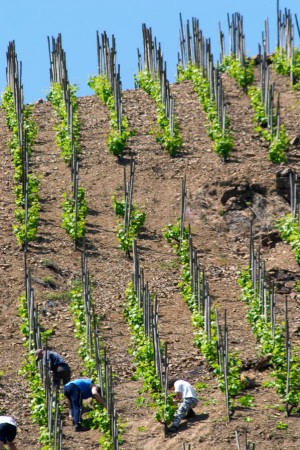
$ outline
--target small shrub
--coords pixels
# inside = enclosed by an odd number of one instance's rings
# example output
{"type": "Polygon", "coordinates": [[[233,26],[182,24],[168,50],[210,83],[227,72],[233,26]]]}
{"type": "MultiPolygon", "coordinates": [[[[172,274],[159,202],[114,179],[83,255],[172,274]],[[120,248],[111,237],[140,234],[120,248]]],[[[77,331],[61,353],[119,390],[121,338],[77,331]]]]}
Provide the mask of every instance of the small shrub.
{"type": "Polygon", "coordinates": [[[138,87],[142,88],[157,104],[157,123],[159,127],[159,131],[156,132],[156,139],[162,146],[166,150],[167,150],[171,157],[175,157],[182,145],[182,140],[180,135],[178,126],[175,119],[174,121],[173,132],[172,132],[170,123],[168,118],[166,115],[165,105],[162,103],[161,94],[161,89],[160,82],[152,78],[151,74],[147,69],[146,71],[140,72],[135,76],[135,80],[138,87]]]}
{"type": "Polygon", "coordinates": [[[245,88],[253,83],[254,77],[254,61],[246,57],[244,66],[243,67],[239,59],[240,58],[236,58],[232,53],[232,55],[226,56],[222,62],[220,66],[220,71],[226,72],[236,80],[240,87],[245,88]]]}
{"type": "Polygon", "coordinates": [[[76,209],[75,200],[67,196],[67,193],[64,193],[63,196],[64,200],[62,204],[63,213],[62,218],[62,228],[64,228],[72,239],[76,241],[76,240],[81,239],[85,236],[86,228],[85,229],[86,217],[88,212],[88,208],[87,203],[85,197],[85,190],[82,188],[78,188],[78,197],[77,218],[76,215],[76,209]]]}
{"type": "Polygon", "coordinates": [[[80,155],[79,130],[80,132],[78,113],[78,104],[76,94],[78,87],[70,84],[68,85],[70,92],[70,98],[72,105],[72,134],[70,134],[70,130],[68,122],[67,112],[63,90],[63,89],[60,83],[52,83],[50,91],[46,98],[52,103],[55,116],[58,120],[54,127],[56,134],[56,144],[59,149],[64,160],[67,164],[71,164],[73,152],[73,147],[75,150],[77,155],[80,155]]]}
{"type": "Polygon", "coordinates": [[[288,428],[288,424],[282,422],[278,422],[276,425],[276,429],[281,430],[286,430],[288,428]]]}
{"type": "MultiPolygon", "coordinates": [[[[137,238],[138,234],[144,225],[146,217],[145,212],[138,209],[137,205],[132,205],[129,223],[127,229],[124,228],[124,222],[121,220],[117,226],[117,238],[120,244],[121,249],[128,254],[132,247],[132,242],[137,238]]],[[[123,219],[125,212],[125,199],[120,201],[113,195],[113,207],[115,212],[117,216],[123,219]]]]}
{"type": "Polygon", "coordinates": [[[279,134],[277,137],[276,120],[274,115],[272,119],[273,123],[273,135],[271,132],[269,127],[268,129],[268,118],[265,110],[264,105],[261,100],[261,93],[260,89],[251,86],[249,89],[250,102],[255,112],[254,116],[254,120],[258,125],[255,129],[264,139],[270,143],[268,155],[268,159],[274,163],[279,164],[287,162],[286,152],[289,142],[289,140],[284,126],[281,124],[279,134]]]}
{"type": "Polygon", "coordinates": [[[108,107],[110,115],[110,132],[107,138],[107,143],[109,151],[111,154],[119,158],[121,157],[128,141],[131,136],[135,134],[135,131],[130,131],[127,119],[123,114],[122,119],[121,130],[120,128],[116,111],[113,93],[108,78],[103,74],[91,77],[88,82],[89,87],[93,90],[102,103],[108,107]]]}

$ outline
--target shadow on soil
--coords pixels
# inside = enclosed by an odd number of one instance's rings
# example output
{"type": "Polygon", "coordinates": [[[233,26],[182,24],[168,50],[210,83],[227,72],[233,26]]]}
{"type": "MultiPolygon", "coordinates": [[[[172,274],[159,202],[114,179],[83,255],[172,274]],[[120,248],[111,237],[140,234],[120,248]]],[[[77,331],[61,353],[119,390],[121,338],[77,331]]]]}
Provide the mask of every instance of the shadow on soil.
{"type": "MultiPolygon", "coordinates": [[[[88,208],[88,215],[94,216],[98,216],[100,215],[99,211],[96,210],[91,208],[88,208]]],[[[91,224],[90,226],[92,226],[91,224]]]]}
{"type": "Polygon", "coordinates": [[[145,229],[139,233],[139,237],[141,240],[145,240],[158,241],[161,239],[156,233],[152,233],[145,229]]]}
{"type": "Polygon", "coordinates": [[[180,424],[180,426],[177,432],[175,433],[167,433],[166,437],[169,438],[173,437],[177,435],[180,433],[188,431],[191,427],[195,426],[195,424],[201,421],[207,420],[209,418],[209,414],[203,413],[202,414],[198,414],[194,417],[180,424]]]}

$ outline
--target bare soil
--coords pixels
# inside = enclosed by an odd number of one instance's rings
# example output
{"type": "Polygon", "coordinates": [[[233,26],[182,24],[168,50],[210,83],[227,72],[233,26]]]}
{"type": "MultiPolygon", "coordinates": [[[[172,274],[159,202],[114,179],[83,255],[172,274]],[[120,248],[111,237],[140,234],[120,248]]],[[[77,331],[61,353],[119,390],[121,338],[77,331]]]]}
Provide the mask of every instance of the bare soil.
{"type": "MultiPolygon", "coordinates": [[[[109,129],[108,111],[95,96],[78,98],[81,133],[80,185],[85,188],[89,210],[87,221],[87,245],[89,272],[94,285],[93,300],[101,322],[100,330],[115,377],[116,407],[125,427],[123,449],[181,449],[183,443],[190,443],[192,449],[235,449],[235,430],[247,430],[257,449],[300,449],[299,416],[295,414],[288,418],[275,406],[281,403],[276,392],[263,386],[263,382],[269,379],[270,369],[259,371],[253,368],[258,358],[258,348],[246,319],[245,307],[241,300],[236,272],[248,264],[249,232],[252,219],[257,243],[265,236],[271,236],[276,219],[289,212],[289,205],[276,189],[276,173],[280,168],[267,160],[267,147],[254,130],[248,96],[225,74],[223,80],[228,111],[234,135],[234,152],[225,165],[215,153],[206,132],[207,120],[190,82],[171,85],[172,93],[175,98],[178,121],[183,140],[182,154],[172,160],[155,141],[155,104],[142,90],[124,91],[123,108],[131,126],[137,134],[130,139],[124,158],[118,161],[108,153],[105,142],[109,129]],[[162,340],[168,342],[171,375],[183,377],[194,384],[204,383],[207,387],[199,391],[200,402],[196,409],[197,417],[183,424],[176,436],[165,438],[162,425],[156,422],[151,408],[137,406],[136,402],[143,382],[133,380],[134,368],[130,354],[130,336],[122,311],[125,288],[131,279],[132,261],[124,256],[118,246],[115,232],[116,218],[112,208],[112,194],[122,197],[124,168],[128,166],[132,155],[136,160],[134,202],[144,209],[147,217],[145,227],[138,240],[140,258],[151,292],[156,293],[159,300],[159,329],[162,340]],[[188,203],[186,222],[191,225],[194,244],[199,251],[214,305],[218,305],[222,317],[226,309],[229,326],[230,349],[237,351],[256,385],[246,392],[254,397],[254,406],[250,408],[237,407],[231,422],[227,423],[224,397],[202,356],[194,346],[190,312],[179,293],[180,268],[172,251],[162,236],[162,228],[169,223],[174,223],[180,212],[181,181],[187,175],[188,203]],[[289,425],[285,431],[275,428],[280,421],[289,425]]],[[[61,204],[63,191],[70,190],[70,172],[60,157],[55,142],[53,111],[48,101],[35,104],[34,114],[39,130],[32,157],[31,169],[41,176],[40,198],[42,206],[38,237],[29,247],[28,262],[32,272],[36,302],[41,305],[43,323],[56,331],[49,343],[53,349],[64,355],[70,364],[74,378],[82,374],[82,366],[77,352],[79,344],[73,335],[73,324],[66,294],[73,280],[80,275],[81,253],[73,250],[73,243],[61,227],[61,204]],[[60,270],[54,271],[44,266],[46,261],[54,262],[60,270]],[[52,288],[44,283],[50,276],[52,288]]],[[[26,355],[19,330],[18,299],[24,289],[23,255],[18,247],[12,228],[14,217],[13,169],[7,142],[10,134],[6,127],[4,112],[0,111],[1,190],[0,205],[1,236],[0,255],[1,321],[0,328],[1,368],[0,388],[1,410],[16,417],[19,425],[17,444],[23,449],[38,449],[38,428],[31,423],[27,381],[17,373],[26,355]]],[[[282,313],[284,297],[288,297],[293,342],[299,346],[300,312],[300,296],[294,288],[299,278],[299,268],[290,247],[279,240],[270,239],[261,251],[267,270],[277,276],[279,318],[282,313]]],[[[291,91],[287,79],[272,74],[281,96],[283,121],[291,138],[298,137],[300,127],[299,94],[291,91]]],[[[99,432],[73,433],[69,419],[65,417],[63,449],[99,449],[99,432]]],[[[289,149],[287,167],[297,170],[300,146],[296,141],[289,149]]]]}

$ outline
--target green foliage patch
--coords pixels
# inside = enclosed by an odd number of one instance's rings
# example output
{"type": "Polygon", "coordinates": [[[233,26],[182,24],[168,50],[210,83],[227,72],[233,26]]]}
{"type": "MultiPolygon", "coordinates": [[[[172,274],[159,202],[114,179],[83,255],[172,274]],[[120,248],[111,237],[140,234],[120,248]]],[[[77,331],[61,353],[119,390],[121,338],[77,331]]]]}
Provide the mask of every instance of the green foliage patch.
{"type": "MultiPolygon", "coordinates": [[[[60,83],[52,83],[50,91],[47,98],[52,104],[57,121],[54,127],[56,134],[56,144],[60,150],[61,155],[66,163],[70,166],[73,156],[73,150],[78,157],[80,154],[80,140],[79,135],[80,129],[78,113],[78,104],[76,94],[78,87],[69,84],[70,99],[72,106],[72,124],[68,124],[68,118],[63,88],[60,83]]],[[[75,242],[85,236],[86,228],[86,217],[88,213],[88,208],[85,196],[85,188],[78,187],[76,200],[73,196],[69,197],[66,191],[63,195],[62,210],[62,227],[75,242]]]]}
{"type": "MultiPolygon", "coordinates": [[[[152,338],[145,335],[143,316],[143,309],[138,307],[138,299],[132,283],[130,281],[125,292],[125,296],[124,315],[129,325],[132,342],[132,348],[129,350],[136,368],[135,377],[143,379],[143,391],[148,393],[154,402],[151,406],[157,409],[155,416],[156,420],[167,423],[172,422],[176,408],[174,404],[172,395],[168,395],[166,405],[164,394],[159,377],[157,376],[154,361],[154,344],[152,338]]],[[[163,344],[160,350],[163,351],[163,344]]]]}
{"type": "Polygon", "coordinates": [[[76,94],[78,87],[74,85],[69,84],[70,98],[72,105],[72,124],[71,129],[68,121],[67,112],[63,89],[60,83],[52,83],[49,94],[47,95],[47,99],[51,102],[57,122],[54,126],[54,130],[56,131],[56,146],[61,150],[61,155],[66,163],[70,165],[72,160],[73,148],[74,147],[77,155],[80,155],[79,131],[80,131],[78,112],[78,104],[76,94]]]}
{"type": "Polygon", "coordinates": [[[173,132],[172,132],[169,120],[166,115],[166,110],[161,97],[161,89],[160,82],[152,78],[150,71],[147,70],[139,73],[135,76],[135,80],[138,87],[142,88],[156,103],[157,107],[156,111],[157,115],[157,124],[159,129],[156,133],[156,141],[160,143],[165,150],[169,153],[171,157],[176,156],[182,145],[182,139],[179,133],[179,129],[176,121],[174,118],[173,132]]]}
{"type": "MultiPolygon", "coordinates": [[[[144,225],[146,217],[146,213],[138,209],[137,205],[132,205],[130,216],[129,224],[126,230],[124,227],[124,222],[121,220],[117,226],[117,238],[119,242],[121,249],[128,254],[132,247],[132,243],[137,237],[141,229],[144,225]]],[[[113,195],[113,207],[116,215],[120,218],[124,219],[125,211],[125,199],[119,200],[113,195]]]]}
{"type": "Polygon", "coordinates": [[[121,131],[118,122],[118,120],[113,93],[108,78],[103,74],[95,76],[91,77],[88,82],[89,87],[93,90],[103,104],[104,104],[108,107],[110,116],[110,132],[107,138],[107,142],[108,148],[110,153],[119,158],[122,156],[125,147],[130,137],[136,133],[134,131],[130,131],[127,118],[123,115],[122,118],[121,131]]]}
{"type": "Polygon", "coordinates": [[[254,117],[254,121],[258,124],[255,129],[264,139],[270,143],[268,155],[268,159],[274,163],[279,164],[287,162],[286,152],[289,142],[285,127],[282,125],[280,125],[279,135],[277,137],[276,123],[276,119],[274,114],[272,118],[273,132],[271,132],[268,122],[268,118],[265,109],[264,105],[261,100],[261,89],[251,86],[249,89],[249,93],[251,105],[255,112],[254,117]]]}
{"type": "MultiPolygon", "coordinates": [[[[178,285],[181,291],[181,295],[186,302],[192,314],[192,322],[194,330],[194,342],[208,362],[218,380],[218,384],[221,391],[225,393],[225,383],[224,374],[220,366],[218,359],[217,345],[218,337],[216,316],[215,312],[211,312],[211,333],[210,340],[204,329],[204,320],[203,313],[199,312],[197,302],[193,292],[192,279],[190,269],[190,262],[189,247],[188,230],[184,227],[184,236],[180,242],[180,235],[181,229],[179,220],[176,225],[169,224],[164,228],[163,233],[165,238],[175,251],[178,257],[182,267],[181,276],[181,280],[178,285]]],[[[240,373],[242,364],[236,352],[228,354],[228,390],[230,398],[236,396],[244,387],[240,377],[240,373]]]]}
{"type": "MultiPolygon", "coordinates": [[[[34,351],[32,349],[28,354],[28,359],[22,362],[22,367],[20,371],[20,374],[25,376],[29,384],[30,390],[30,399],[31,415],[33,423],[39,425],[40,431],[39,441],[42,445],[41,450],[49,450],[53,449],[53,439],[50,437],[48,427],[48,419],[46,397],[43,382],[38,371],[37,371],[34,351]]],[[[24,346],[28,351],[29,347],[29,342],[33,337],[30,333],[30,321],[27,308],[25,295],[21,295],[19,302],[19,307],[18,312],[21,319],[20,331],[24,337],[24,346]]],[[[42,340],[45,344],[47,338],[52,334],[52,330],[41,331],[42,340]]]]}
{"type": "Polygon", "coordinates": [[[269,321],[265,319],[262,309],[261,302],[259,296],[255,291],[252,283],[250,269],[246,268],[243,272],[238,272],[238,282],[242,291],[242,300],[246,303],[248,311],[247,315],[247,319],[259,344],[260,353],[265,356],[271,356],[271,362],[273,367],[273,371],[271,375],[275,380],[268,385],[274,386],[277,392],[282,398],[286,402],[290,405],[295,406],[299,404],[300,398],[299,385],[300,387],[300,358],[291,350],[290,373],[290,387],[288,395],[286,395],[287,367],[286,356],[285,333],[285,329],[284,325],[276,325],[273,330],[269,321]]]}
{"type": "MultiPolygon", "coordinates": [[[[85,309],[82,289],[82,285],[80,281],[74,282],[70,291],[71,297],[70,308],[72,313],[75,326],[74,336],[80,341],[78,352],[85,365],[83,375],[94,380],[98,379],[97,366],[96,350],[94,345],[87,342],[87,329],[85,309]]],[[[102,448],[106,450],[113,450],[114,446],[111,432],[110,419],[107,410],[97,402],[94,403],[93,408],[89,413],[89,416],[92,421],[92,428],[100,430],[102,434],[99,442],[102,448]]],[[[120,423],[118,423],[118,429],[120,441],[121,445],[121,436],[124,430],[120,423]]],[[[91,316],[91,323],[95,319],[97,322],[97,318],[91,316]]],[[[105,374],[103,370],[102,376],[105,380],[105,374]]],[[[91,299],[91,311],[92,309],[92,297],[91,299]]],[[[101,352],[101,357],[103,357],[103,352],[101,352]]]]}
{"type": "Polygon", "coordinates": [[[300,264],[300,233],[297,218],[294,218],[291,214],[287,214],[287,215],[279,219],[276,223],[276,227],[280,233],[281,239],[289,244],[294,252],[295,258],[298,264],[300,264]]]}
{"type": "Polygon", "coordinates": [[[225,56],[220,67],[221,72],[226,72],[235,79],[240,87],[245,88],[253,83],[254,77],[254,61],[246,57],[244,67],[240,62],[239,58],[236,58],[233,54],[225,56]]]}
{"type": "MultiPolygon", "coordinates": [[[[23,246],[25,242],[33,241],[36,237],[39,219],[40,206],[38,190],[40,182],[37,176],[30,172],[27,174],[28,192],[28,202],[27,221],[25,221],[26,217],[25,204],[25,197],[23,187],[22,149],[19,144],[19,137],[18,122],[13,93],[11,87],[7,86],[2,95],[2,107],[5,111],[6,115],[6,123],[12,134],[8,144],[10,149],[15,169],[14,180],[14,189],[16,206],[15,215],[16,222],[12,225],[19,245],[23,246]]],[[[31,118],[32,106],[25,106],[23,112],[24,130],[26,143],[28,150],[28,159],[30,157],[37,133],[37,126],[31,118]]]]}
{"type": "Polygon", "coordinates": [[[69,236],[75,241],[81,239],[85,236],[86,228],[85,229],[86,221],[86,217],[88,213],[88,208],[85,196],[85,189],[80,187],[79,186],[77,196],[77,215],[76,212],[76,208],[75,199],[72,197],[68,197],[66,192],[63,195],[64,200],[62,203],[63,214],[62,215],[62,228],[64,228],[69,236]]]}
{"type": "Polygon", "coordinates": [[[210,123],[207,131],[208,135],[214,143],[213,147],[216,153],[223,158],[224,162],[229,157],[233,148],[233,139],[230,127],[229,118],[226,116],[225,123],[225,130],[223,130],[219,120],[216,102],[211,96],[210,82],[202,75],[201,69],[192,64],[188,64],[185,70],[182,66],[178,66],[178,81],[191,80],[194,86],[194,89],[198,96],[201,104],[205,112],[210,123]]]}
{"type": "Polygon", "coordinates": [[[289,58],[285,49],[281,48],[277,48],[272,56],[272,63],[275,71],[279,74],[288,76],[292,75],[292,89],[300,89],[300,50],[296,48],[293,49],[293,57],[289,58]]]}

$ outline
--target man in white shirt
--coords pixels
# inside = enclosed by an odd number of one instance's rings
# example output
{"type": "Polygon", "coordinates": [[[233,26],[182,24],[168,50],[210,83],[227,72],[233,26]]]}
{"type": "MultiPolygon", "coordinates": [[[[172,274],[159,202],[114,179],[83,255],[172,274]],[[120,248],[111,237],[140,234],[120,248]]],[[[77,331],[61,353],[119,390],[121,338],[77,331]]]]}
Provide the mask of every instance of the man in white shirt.
{"type": "Polygon", "coordinates": [[[7,445],[9,450],[17,450],[15,444],[14,445],[13,441],[15,438],[17,430],[16,425],[16,421],[10,416],[0,416],[0,450],[2,450],[5,443],[5,445],[7,445]]]}
{"type": "Polygon", "coordinates": [[[198,403],[197,394],[193,387],[187,381],[171,379],[168,384],[169,389],[174,390],[176,395],[175,398],[180,403],[177,410],[172,424],[168,431],[174,432],[177,431],[180,423],[183,418],[190,418],[196,415],[193,409],[198,403]]]}

